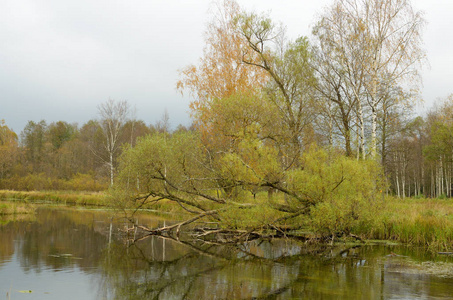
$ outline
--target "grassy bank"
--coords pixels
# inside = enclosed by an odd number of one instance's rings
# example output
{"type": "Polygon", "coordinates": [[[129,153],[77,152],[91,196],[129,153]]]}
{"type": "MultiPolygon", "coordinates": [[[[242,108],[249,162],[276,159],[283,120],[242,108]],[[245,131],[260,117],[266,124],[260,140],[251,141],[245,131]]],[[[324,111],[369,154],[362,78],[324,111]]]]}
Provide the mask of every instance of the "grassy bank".
{"type": "Polygon", "coordinates": [[[107,193],[103,192],[94,192],[50,191],[22,191],[0,190],[0,200],[17,200],[26,201],[30,203],[36,203],[45,202],[66,204],[85,205],[105,206],[108,205],[108,200],[107,193]]]}
{"type": "MultiPolygon", "coordinates": [[[[374,214],[370,224],[366,226],[352,228],[351,232],[365,239],[374,240],[390,240],[416,246],[423,246],[435,251],[453,251],[453,200],[447,199],[427,199],[423,198],[417,199],[412,198],[400,199],[393,197],[387,197],[378,211],[374,214]]],[[[32,191],[28,192],[5,190],[0,190],[0,200],[10,200],[0,202],[0,214],[17,214],[31,212],[26,206],[30,203],[55,203],[81,205],[112,206],[107,192],[81,192],[59,191],[32,191]]],[[[153,210],[161,212],[168,212],[173,215],[186,212],[173,202],[166,200],[143,206],[144,210],[153,210]]],[[[250,219],[234,214],[229,219],[244,219],[249,221],[242,226],[252,225],[250,219]]],[[[261,199],[260,194],[254,202],[266,202],[267,199],[261,199]]]]}
{"type": "Polygon", "coordinates": [[[372,227],[365,230],[358,228],[356,233],[370,239],[391,240],[415,246],[424,246],[429,248],[434,251],[453,251],[453,200],[445,199],[416,199],[412,198],[400,199],[393,197],[387,197],[381,211],[377,214],[372,227]]]}
{"type": "MultiPolygon", "coordinates": [[[[355,223],[350,232],[366,240],[377,240],[397,242],[415,246],[427,247],[433,251],[440,251],[453,252],[453,199],[433,199],[421,198],[417,199],[411,198],[401,199],[394,197],[387,197],[383,200],[379,199],[375,209],[371,212],[367,212],[366,216],[368,221],[355,223]]],[[[279,217],[272,215],[272,210],[266,209],[267,205],[259,205],[255,207],[224,210],[221,214],[224,221],[223,226],[244,230],[260,226],[255,222],[268,222],[279,217]]],[[[150,205],[146,205],[142,208],[164,212],[177,213],[185,213],[175,202],[164,200],[150,205]]],[[[312,226],[314,220],[307,216],[294,221],[304,225],[300,232],[315,236],[322,235],[321,231],[316,233],[316,228],[312,226]]],[[[249,198],[243,201],[252,204],[267,203],[267,194],[261,192],[255,199],[249,198]]],[[[276,203],[285,202],[279,195],[274,198],[276,203]]],[[[338,223],[346,221],[338,218],[338,223]]]]}

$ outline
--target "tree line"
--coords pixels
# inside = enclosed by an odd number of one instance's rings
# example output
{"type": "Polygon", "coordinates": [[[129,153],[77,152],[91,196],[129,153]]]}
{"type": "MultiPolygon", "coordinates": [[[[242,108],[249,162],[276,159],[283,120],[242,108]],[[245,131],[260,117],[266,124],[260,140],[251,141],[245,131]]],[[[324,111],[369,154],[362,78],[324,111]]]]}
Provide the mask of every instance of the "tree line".
{"type": "MultiPolygon", "coordinates": [[[[27,190],[79,190],[98,191],[105,190],[113,184],[114,175],[116,171],[117,161],[123,147],[134,147],[138,137],[160,132],[170,131],[170,127],[168,113],[164,113],[161,120],[153,124],[146,125],[144,121],[132,118],[129,104],[125,101],[109,100],[98,106],[99,118],[88,121],[81,126],[62,121],[48,123],[44,120],[38,121],[29,121],[21,132],[17,134],[10,129],[3,120],[0,125],[0,188],[4,189],[27,190]]],[[[189,130],[180,124],[175,131],[184,131],[189,130]]]]}

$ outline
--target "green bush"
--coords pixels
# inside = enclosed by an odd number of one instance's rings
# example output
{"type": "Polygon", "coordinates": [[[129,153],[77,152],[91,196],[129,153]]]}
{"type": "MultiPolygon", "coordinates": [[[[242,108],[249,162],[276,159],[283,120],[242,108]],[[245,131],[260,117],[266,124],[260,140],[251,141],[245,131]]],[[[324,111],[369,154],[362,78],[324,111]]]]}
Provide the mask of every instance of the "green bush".
{"type": "Polygon", "coordinates": [[[307,201],[313,204],[310,214],[309,223],[310,227],[314,232],[322,234],[346,234],[360,230],[370,230],[374,225],[374,215],[382,205],[382,192],[385,187],[381,168],[374,161],[359,161],[345,156],[333,150],[327,150],[313,147],[302,156],[303,167],[291,173],[292,183],[292,188],[307,201]]]}

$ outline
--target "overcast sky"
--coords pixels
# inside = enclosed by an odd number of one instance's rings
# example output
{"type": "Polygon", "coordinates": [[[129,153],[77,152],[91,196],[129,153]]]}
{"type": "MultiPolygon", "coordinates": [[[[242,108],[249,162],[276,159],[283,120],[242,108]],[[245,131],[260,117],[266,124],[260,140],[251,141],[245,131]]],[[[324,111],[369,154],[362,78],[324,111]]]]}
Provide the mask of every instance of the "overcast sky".
{"type": "MultiPolygon", "coordinates": [[[[49,0],[0,0],[0,119],[5,119],[7,125],[19,134],[29,120],[53,122],[61,120],[82,125],[89,120],[97,117],[97,106],[110,98],[117,100],[127,100],[136,111],[136,117],[149,124],[158,121],[166,108],[173,127],[181,123],[185,125],[190,124],[188,104],[191,99],[182,96],[175,89],[179,69],[190,64],[196,64],[201,56],[204,45],[203,35],[213,7],[211,0],[49,0]]],[[[423,10],[428,24],[424,32],[425,47],[431,67],[423,70],[423,88],[424,108],[418,108],[419,112],[430,108],[436,98],[444,98],[453,92],[453,0],[412,0],[413,6],[418,10],[423,10]]],[[[301,35],[309,35],[317,13],[332,1],[328,0],[280,0],[238,0],[240,5],[249,10],[270,12],[273,21],[280,21],[287,26],[289,37],[295,38],[301,35]]]]}

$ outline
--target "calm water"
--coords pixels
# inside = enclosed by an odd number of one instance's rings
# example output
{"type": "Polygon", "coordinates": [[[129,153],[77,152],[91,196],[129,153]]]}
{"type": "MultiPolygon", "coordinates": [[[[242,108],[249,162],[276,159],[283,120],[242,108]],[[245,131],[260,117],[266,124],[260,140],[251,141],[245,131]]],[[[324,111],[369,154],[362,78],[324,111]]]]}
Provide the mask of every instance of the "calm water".
{"type": "MultiPolygon", "coordinates": [[[[124,228],[125,224],[115,218],[111,228],[112,215],[106,212],[66,209],[40,209],[35,216],[22,216],[15,220],[0,217],[0,299],[75,299],[453,299],[453,259],[440,256],[432,257],[426,251],[405,247],[373,246],[330,250],[326,249],[311,250],[302,244],[281,240],[253,242],[237,247],[216,246],[199,242],[195,243],[181,242],[154,237],[143,240],[135,244],[128,244],[118,233],[118,228],[124,228]],[[402,256],[389,256],[392,252],[402,256]]],[[[139,221],[152,227],[164,222],[156,217],[144,216],[139,221]]]]}

